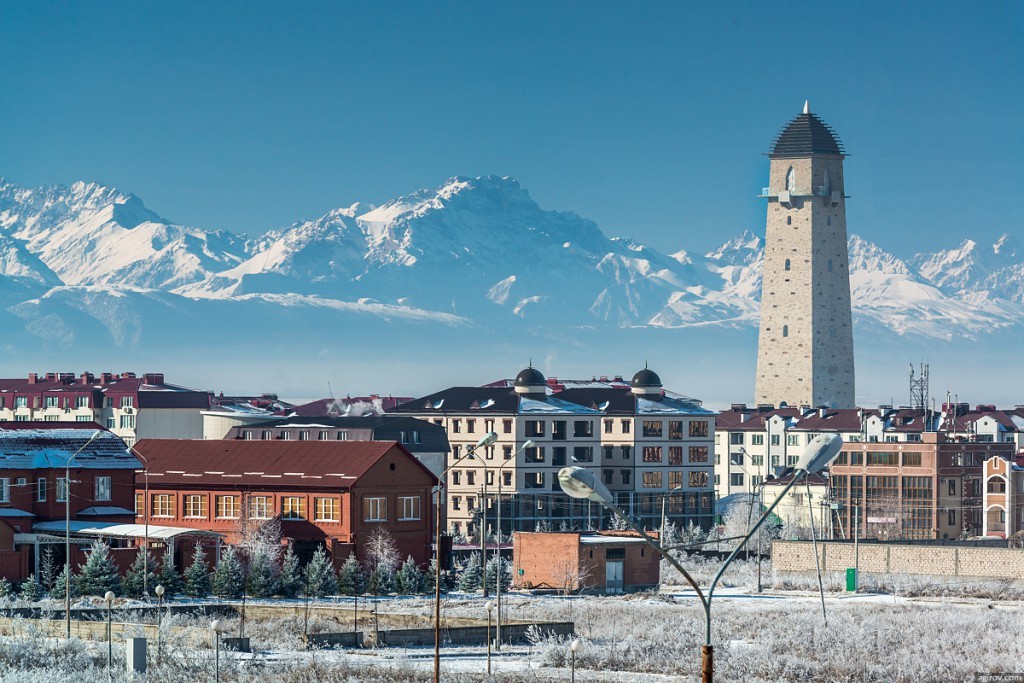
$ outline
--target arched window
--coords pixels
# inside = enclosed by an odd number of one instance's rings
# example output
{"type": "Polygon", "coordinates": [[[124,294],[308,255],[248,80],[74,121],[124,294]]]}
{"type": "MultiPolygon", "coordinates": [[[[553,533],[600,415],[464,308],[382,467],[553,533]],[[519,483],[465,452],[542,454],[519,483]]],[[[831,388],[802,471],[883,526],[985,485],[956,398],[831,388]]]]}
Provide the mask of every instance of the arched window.
{"type": "Polygon", "coordinates": [[[795,180],[795,172],[794,167],[790,166],[787,172],[786,179],[786,191],[794,195],[796,191],[795,180]]]}
{"type": "Polygon", "coordinates": [[[825,197],[830,197],[831,193],[831,187],[829,174],[826,168],[823,175],[823,182],[822,195],[825,197]]]}
{"type": "Polygon", "coordinates": [[[786,271],[790,271],[791,269],[791,263],[790,259],[786,259],[785,262],[784,267],[786,271]]]}
{"type": "Polygon", "coordinates": [[[788,337],[789,330],[788,325],[784,325],[783,327],[782,336],[784,337],[788,337]]]}
{"type": "Polygon", "coordinates": [[[832,259],[828,259],[827,264],[827,268],[828,272],[832,272],[833,270],[833,263],[832,259]]]}
{"type": "Polygon", "coordinates": [[[791,216],[787,216],[787,225],[791,225],[792,223],[792,218],[791,216]]]}

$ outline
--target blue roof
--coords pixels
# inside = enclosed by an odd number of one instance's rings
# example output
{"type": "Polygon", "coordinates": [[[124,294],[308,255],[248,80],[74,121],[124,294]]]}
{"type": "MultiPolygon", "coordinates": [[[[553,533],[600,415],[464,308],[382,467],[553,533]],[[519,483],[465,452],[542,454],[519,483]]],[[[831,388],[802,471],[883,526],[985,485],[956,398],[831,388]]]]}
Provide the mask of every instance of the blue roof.
{"type": "Polygon", "coordinates": [[[65,468],[72,457],[71,466],[75,468],[88,469],[142,469],[142,464],[128,449],[124,441],[114,434],[103,430],[72,428],[35,429],[7,428],[0,427],[0,469],[42,469],[65,468]],[[90,438],[99,430],[99,436],[90,442],[90,438]]]}

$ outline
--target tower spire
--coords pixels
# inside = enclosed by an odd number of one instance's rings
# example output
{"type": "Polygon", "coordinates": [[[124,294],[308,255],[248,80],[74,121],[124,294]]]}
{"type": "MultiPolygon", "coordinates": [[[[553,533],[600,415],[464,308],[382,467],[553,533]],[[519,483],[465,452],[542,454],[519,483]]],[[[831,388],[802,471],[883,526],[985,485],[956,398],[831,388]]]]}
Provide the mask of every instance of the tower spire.
{"type": "Polygon", "coordinates": [[[809,100],[805,100],[805,101],[804,105],[802,114],[809,114],[809,100]]]}

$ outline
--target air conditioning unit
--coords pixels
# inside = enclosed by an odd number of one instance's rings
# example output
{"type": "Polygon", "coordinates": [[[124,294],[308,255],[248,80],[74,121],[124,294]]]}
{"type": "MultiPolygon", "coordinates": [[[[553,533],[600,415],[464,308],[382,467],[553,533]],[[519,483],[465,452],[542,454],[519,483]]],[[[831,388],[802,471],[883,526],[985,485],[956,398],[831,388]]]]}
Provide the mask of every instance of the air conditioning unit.
{"type": "Polygon", "coordinates": [[[132,414],[133,412],[133,408],[129,407],[125,407],[122,411],[126,414],[132,414]]]}

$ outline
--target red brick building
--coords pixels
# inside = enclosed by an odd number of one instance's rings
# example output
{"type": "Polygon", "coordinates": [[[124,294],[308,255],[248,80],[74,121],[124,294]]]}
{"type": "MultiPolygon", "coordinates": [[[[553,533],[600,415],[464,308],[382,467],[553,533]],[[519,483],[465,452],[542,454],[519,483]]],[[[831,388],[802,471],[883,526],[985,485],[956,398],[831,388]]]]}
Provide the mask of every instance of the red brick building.
{"type": "Polygon", "coordinates": [[[660,581],[660,556],[638,534],[628,531],[602,531],[598,532],[513,532],[513,587],[523,589],[554,589],[565,592],[621,593],[649,589],[657,586],[660,581]]]}
{"type": "Polygon", "coordinates": [[[410,452],[395,442],[284,441],[206,441],[149,439],[138,442],[136,450],[148,464],[149,502],[145,501],[145,480],[141,475],[136,484],[136,522],[144,521],[148,510],[150,523],[195,528],[225,534],[227,543],[238,542],[243,524],[280,518],[283,536],[302,558],[308,558],[318,545],[325,545],[339,566],[353,551],[360,560],[365,559],[365,542],[376,529],[386,529],[396,542],[403,558],[410,554],[422,566],[432,558],[433,520],[432,490],[437,480],[410,452]]]}

